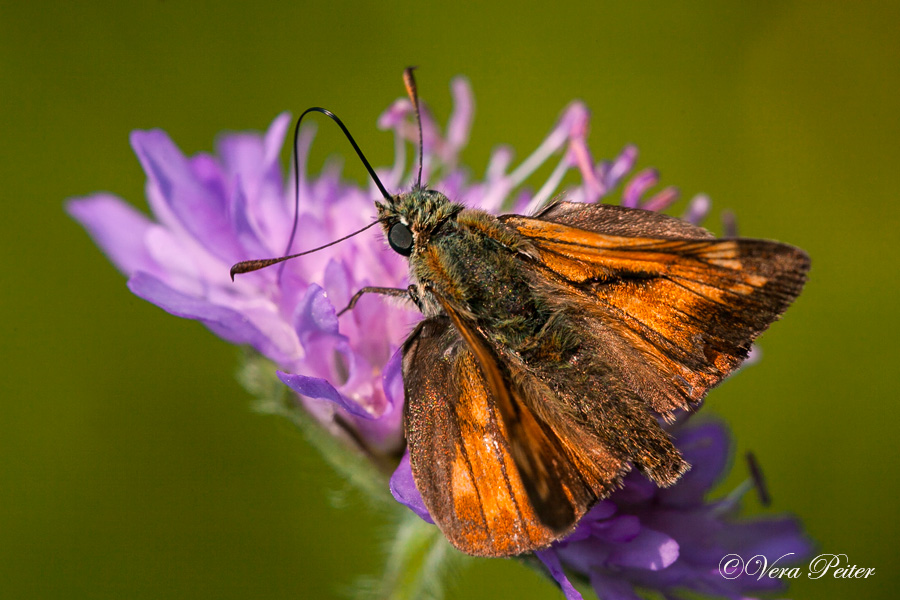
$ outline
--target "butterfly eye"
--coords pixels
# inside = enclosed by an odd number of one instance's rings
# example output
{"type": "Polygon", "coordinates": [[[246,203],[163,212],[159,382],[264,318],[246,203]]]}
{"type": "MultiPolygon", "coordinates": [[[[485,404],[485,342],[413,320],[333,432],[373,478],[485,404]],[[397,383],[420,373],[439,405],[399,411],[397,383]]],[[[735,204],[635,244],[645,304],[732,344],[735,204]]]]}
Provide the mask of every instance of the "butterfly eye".
{"type": "Polygon", "coordinates": [[[413,245],[413,236],[411,231],[404,223],[396,222],[390,228],[388,234],[388,241],[391,248],[398,253],[404,256],[410,256],[413,245]]]}

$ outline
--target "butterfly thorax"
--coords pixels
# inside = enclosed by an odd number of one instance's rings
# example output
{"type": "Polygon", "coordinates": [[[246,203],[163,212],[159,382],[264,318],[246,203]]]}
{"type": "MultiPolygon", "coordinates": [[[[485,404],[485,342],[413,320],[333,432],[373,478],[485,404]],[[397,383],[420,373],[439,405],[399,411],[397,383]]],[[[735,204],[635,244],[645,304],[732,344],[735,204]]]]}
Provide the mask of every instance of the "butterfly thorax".
{"type": "Polygon", "coordinates": [[[390,237],[396,233],[395,225],[399,222],[407,227],[412,236],[409,254],[410,280],[417,292],[419,307],[427,317],[445,312],[435,297],[436,293],[457,312],[473,322],[495,348],[505,348],[518,354],[526,361],[551,359],[555,362],[565,361],[578,348],[577,337],[559,311],[533,290],[522,267],[522,256],[529,254],[530,246],[519,234],[492,215],[482,211],[467,209],[432,190],[416,190],[393,197],[392,202],[379,205],[379,218],[385,220],[385,231],[390,237]]]}

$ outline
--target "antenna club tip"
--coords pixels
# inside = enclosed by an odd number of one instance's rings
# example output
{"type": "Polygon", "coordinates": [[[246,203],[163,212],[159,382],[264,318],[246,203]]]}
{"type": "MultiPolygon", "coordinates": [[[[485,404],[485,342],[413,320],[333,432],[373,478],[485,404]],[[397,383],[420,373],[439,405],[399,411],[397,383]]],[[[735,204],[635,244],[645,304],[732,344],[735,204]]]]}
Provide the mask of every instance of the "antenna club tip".
{"type": "Polygon", "coordinates": [[[412,66],[406,68],[403,73],[403,78],[407,93],[413,103],[417,108],[417,95],[415,78],[413,72],[418,67],[412,66]]]}
{"type": "Polygon", "coordinates": [[[253,260],[251,261],[243,261],[233,265],[230,270],[230,276],[232,281],[234,281],[237,274],[241,274],[261,268],[268,265],[261,264],[266,261],[253,260]]]}
{"type": "Polygon", "coordinates": [[[415,112],[416,120],[419,132],[419,167],[416,188],[421,188],[421,184],[424,156],[423,134],[421,116],[417,88],[413,73],[414,67],[407,67],[404,71],[403,78],[407,93],[413,105],[415,112]]]}

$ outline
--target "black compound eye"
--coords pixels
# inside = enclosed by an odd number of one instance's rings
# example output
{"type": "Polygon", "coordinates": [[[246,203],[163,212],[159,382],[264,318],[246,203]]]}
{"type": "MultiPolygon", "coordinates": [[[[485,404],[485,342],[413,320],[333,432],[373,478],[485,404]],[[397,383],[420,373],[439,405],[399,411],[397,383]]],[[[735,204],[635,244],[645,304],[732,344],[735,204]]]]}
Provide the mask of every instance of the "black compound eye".
{"type": "Polygon", "coordinates": [[[396,222],[390,228],[388,234],[388,241],[391,248],[398,253],[404,256],[410,256],[413,246],[413,236],[411,230],[404,224],[400,222],[396,222]]]}

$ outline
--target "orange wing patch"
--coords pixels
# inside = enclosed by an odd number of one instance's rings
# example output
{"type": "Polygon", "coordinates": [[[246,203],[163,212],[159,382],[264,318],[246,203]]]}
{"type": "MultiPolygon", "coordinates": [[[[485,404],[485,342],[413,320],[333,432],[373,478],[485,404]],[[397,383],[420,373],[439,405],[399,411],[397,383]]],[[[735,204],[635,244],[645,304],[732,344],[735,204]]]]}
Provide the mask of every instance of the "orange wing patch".
{"type": "Polygon", "coordinates": [[[410,337],[404,349],[404,377],[408,402],[406,409],[407,438],[413,475],[430,514],[452,544],[468,554],[484,556],[510,556],[546,546],[559,537],[559,533],[543,524],[530,503],[526,489],[512,455],[506,426],[491,395],[476,358],[463,343],[446,317],[425,320],[410,337]]]}
{"type": "Polygon", "coordinates": [[[707,390],[733,371],[746,357],[753,339],[783,312],[801,291],[809,263],[805,253],[789,245],[761,240],[660,238],[608,235],[563,224],[524,217],[506,217],[506,221],[530,241],[538,252],[540,264],[554,279],[583,300],[577,305],[586,314],[584,327],[601,352],[605,350],[618,375],[656,411],[665,414],[700,400],[707,390]],[[637,359],[629,359],[632,347],[640,352],[637,359]]]}
{"type": "Polygon", "coordinates": [[[488,555],[508,555],[521,553],[523,549],[547,545],[557,537],[553,531],[543,525],[531,507],[521,477],[510,452],[506,427],[495,411],[473,355],[467,352],[458,356],[456,365],[461,394],[456,406],[456,417],[460,432],[450,478],[455,517],[470,521],[455,534],[463,537],[466,551],[474,547],[488,550],[488,555]]]}

